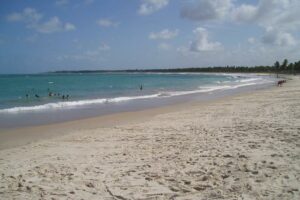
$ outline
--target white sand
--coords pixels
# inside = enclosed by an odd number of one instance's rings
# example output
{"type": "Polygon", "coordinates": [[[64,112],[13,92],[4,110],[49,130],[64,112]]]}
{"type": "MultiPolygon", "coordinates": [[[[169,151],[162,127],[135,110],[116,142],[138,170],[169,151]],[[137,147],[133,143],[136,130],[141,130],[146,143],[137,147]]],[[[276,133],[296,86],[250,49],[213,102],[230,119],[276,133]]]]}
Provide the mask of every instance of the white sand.
{"type": "Polygon", "coordinates": [[[295,77],[283,86],[224,99],[205,104],[196,104],[188,106],[183,110],[164,113],[153,117],[149,121],[122,124],[105,128],[86,128],[75,131],[71,134],[44,140],[21,146],[0,150],[0,199],[179,199],[300,199],[300,77],[295,77]]]}

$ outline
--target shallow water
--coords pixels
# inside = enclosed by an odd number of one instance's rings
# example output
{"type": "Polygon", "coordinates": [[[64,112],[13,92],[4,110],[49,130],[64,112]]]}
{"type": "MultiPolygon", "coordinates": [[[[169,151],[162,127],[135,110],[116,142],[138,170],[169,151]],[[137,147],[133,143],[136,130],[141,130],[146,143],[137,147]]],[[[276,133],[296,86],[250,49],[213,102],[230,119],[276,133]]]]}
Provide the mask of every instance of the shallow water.
{"type": "Polygon", "coordinates": [[[51,123],[100,115],[124,111],[129,111],[143,108],[147,108],[194,99],[205,99],[229,94],[251,88],[260,88],[273,83],[274,79],[271,77],[240,74],[170,73],[166,74],[158,73],[101,73],[97,74],[47,74],[25,75],[0,75],[0,128],[13,127],[51,123]],[[62,99],[63,95],[70,95],[69,100],[62,99]],[[38,99],[35,95],[39,95],[38,99]]]}

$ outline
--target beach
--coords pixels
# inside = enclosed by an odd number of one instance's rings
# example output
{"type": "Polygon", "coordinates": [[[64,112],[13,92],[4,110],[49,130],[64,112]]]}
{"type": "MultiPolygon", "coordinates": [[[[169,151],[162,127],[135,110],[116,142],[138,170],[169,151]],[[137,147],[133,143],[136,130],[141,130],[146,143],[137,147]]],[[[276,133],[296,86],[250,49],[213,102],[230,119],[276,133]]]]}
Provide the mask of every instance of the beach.
{"type": "Polygon", "coordinates": [[[0,199],[149,199],[248,199],[300,199],[300,76],[291,76],[282,87],[275,87],[235,95],[206,102],[195,102],[133,112],[127,112],[77,121],[5,131],[1,131],[0,152],[0,199]],[[22,134],[28,136],[28,140],[22,139],[22,134]]]}

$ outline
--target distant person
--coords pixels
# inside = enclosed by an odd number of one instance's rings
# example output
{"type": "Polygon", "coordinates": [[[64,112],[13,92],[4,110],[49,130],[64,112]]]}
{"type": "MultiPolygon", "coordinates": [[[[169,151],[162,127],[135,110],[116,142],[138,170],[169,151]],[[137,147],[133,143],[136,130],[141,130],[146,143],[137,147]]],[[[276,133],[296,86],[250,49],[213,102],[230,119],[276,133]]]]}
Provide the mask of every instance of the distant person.
{"type": "Polygon", "coordinates": [[[27,100],[29,96],[29,95],[27,93],[25,96],[27,100]]]}
{"type": "Polygon", "coordinates": [[[54,93],[50,92],[48,94],[49,97],[53,96],[53,94],[54,93]]]}
{"type": "Polygon", "coordinates": [[[69,99],[69,95],[66,95],[66,99],[68,100],[69,99]]]}
{"type": "Polygon", "coordinates": [[[36,98],[40,98],[40,96],[36,94],[35,95],[36,98]]]}
{"type": "Polygon", "coordinates": [[[65,99],[65,95],[62,95],[62,99],[64,100],[65,99]]]}
{"type": "Polygon", "coordinates": [[[141,83],[140,88],[141,92],[143,89],[143,85],[141,83]]]}

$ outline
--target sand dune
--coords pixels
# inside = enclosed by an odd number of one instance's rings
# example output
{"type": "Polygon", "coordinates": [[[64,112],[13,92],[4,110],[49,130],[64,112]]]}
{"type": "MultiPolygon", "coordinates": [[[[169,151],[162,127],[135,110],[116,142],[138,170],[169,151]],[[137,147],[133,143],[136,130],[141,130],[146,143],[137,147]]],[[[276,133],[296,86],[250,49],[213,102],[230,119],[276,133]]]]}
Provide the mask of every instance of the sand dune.
{"type": "Polygon", "coordinates": [[[300,199],[300,77],[294,77],[281,87],[276,87],[266,90],[256,91],[251,94],[245,94],[211,102],[207,104],[195,103],[183,110],[168,112],[156,116],[146,121],[117,125],[105,128],[92,128],[75,131],[71,134],[44,140],[0,151],[0,199],[139,199],[244,199],[300,199]]]}

